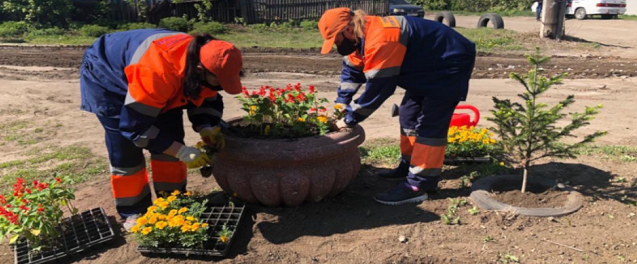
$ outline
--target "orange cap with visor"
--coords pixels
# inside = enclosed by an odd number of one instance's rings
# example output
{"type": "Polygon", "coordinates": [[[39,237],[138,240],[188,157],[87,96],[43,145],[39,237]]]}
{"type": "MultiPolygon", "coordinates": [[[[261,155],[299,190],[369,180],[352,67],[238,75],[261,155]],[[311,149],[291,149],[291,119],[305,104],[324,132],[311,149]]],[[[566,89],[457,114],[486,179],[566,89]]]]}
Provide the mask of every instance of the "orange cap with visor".
{"type": "Polygon", "coordinates": [[[241,92],[242,88],[240,76],[243,64],[242,63],[242,56],[240,50],[236,48],[233,44],[224,41],[216,40],[212,40],[201,47],[200,54],[200,60],[205,68],[216,76],[221,87],[229,94],[237,94],[241,92]]]}
{"type": "Polygon", "coordinates": [[[318,27],[323,38],[324,42],[321,52],[323,54],[328,54],[331,50],[335,42],[335,39],[340,32],[349,25],[353,18],[353,12],[348,8],[335,8],[328,10],[323,14],[318,23],[318,27]]]}

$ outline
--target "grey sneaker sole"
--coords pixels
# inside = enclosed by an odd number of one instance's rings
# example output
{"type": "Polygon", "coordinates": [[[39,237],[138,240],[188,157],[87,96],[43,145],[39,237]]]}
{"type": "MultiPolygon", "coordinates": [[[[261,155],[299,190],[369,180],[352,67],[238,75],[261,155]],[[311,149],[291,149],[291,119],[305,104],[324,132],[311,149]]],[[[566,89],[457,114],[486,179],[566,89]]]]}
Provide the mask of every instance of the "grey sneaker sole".
{"type": "Polygon", "coordinates": [[[406,200],[391,202],[393,201],[386,201],[380,200],[375,197],[374,198],[375,201],[386,205],[398,205],[410,203],[420,203],[428,199],[428,195],[427,194],[423,194],[423,195],[415,197],[406,200]]]}

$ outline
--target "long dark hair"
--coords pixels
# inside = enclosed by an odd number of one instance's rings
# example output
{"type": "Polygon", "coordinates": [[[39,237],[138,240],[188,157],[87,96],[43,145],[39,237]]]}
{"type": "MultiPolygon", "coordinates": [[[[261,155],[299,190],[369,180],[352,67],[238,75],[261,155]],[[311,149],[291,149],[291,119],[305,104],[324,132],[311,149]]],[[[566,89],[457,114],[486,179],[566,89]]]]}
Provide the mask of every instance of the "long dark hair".
{"type": "Polygon", "coordinates": [[[183,85],[184,89],[184,95],[195,100],[199,98],[201,91],[201,78],[204,73],[200,71],[196,68],[201,64],[200,59],[200,51],[201,47],[210,41],[216,39],[209,34],[204,33],[200,34],[193,35],[193,39],[188,46],[186,58],[185,76],[183,85]]]}

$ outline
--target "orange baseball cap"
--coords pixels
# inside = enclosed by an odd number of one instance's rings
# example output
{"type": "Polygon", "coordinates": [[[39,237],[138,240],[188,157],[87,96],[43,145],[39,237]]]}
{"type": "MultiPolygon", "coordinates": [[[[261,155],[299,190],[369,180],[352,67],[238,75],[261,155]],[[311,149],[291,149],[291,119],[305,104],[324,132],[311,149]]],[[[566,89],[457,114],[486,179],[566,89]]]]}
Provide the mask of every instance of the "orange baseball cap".
{"type": "Polygon", "coordinates": [[[204,67],[215,75],[219,81],[221,87],[230,94],[239,94],[242,90],[240,75],[242,68],[242,56],[240,50],[236,48],[233,44],[224,41],[216,40],[212,40],[201,47],[200,54],[200,60],[204,67]]]}
{"type": "Polygon", "coordinates": [[[323,54],[328,54],[331,50],[334,44],[336,36],[352,21],[353,17],[351,10],[348,8],[336,8],[328,10],[323,14],[318,23],[318,27],[324,40],[324,43],[321,52],[323,54]]]}

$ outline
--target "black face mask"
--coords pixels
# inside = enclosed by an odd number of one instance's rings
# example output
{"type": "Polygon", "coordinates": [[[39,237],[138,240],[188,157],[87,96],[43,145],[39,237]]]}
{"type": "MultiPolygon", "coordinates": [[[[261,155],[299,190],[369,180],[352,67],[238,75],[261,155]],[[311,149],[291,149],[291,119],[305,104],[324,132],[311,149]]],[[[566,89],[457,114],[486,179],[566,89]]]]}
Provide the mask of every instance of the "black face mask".
{"type": "Polygon", "coordinates": [[[337,46],[337,51],[340,55],[345,56],[349,55],[356,51],[358,48],[358,46],[356,42],[345,37],[344,33],[341,33],[343,37],[341,44],[337,46]]]}
{"type": "Polygon", "coordinates": [[[220,86],[215,86],[211,85],[207,80],[205,72],[201,80],[200,81],[201,86],[203,86],[207,88],[216,91],[220,91],[224,89],[220,86]]]}

